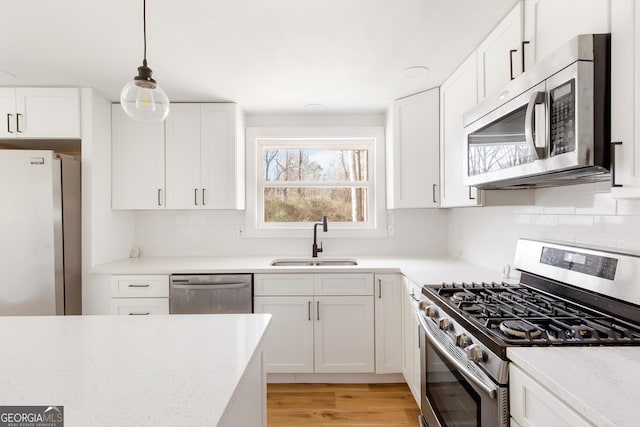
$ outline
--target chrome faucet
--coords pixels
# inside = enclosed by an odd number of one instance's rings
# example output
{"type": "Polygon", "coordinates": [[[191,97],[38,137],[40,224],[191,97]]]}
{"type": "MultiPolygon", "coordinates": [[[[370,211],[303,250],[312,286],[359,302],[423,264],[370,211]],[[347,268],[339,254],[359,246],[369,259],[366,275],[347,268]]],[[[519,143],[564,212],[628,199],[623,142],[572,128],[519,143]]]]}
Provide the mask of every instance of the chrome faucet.
{"type": "Polygon", "coordinates": [[[323,252],[322,244],[321,242],[320,247],[318,247],[317,242],[317,228],[318,224],[323,226],[323,231],[326,232],[328,231],[328,225],[327,216],[323,216],[322,218],[322,222],[320,223],[315,223],[314,226],[313,244],[312,249],[312,257],[317,257],[319,253],[323,252]]]}

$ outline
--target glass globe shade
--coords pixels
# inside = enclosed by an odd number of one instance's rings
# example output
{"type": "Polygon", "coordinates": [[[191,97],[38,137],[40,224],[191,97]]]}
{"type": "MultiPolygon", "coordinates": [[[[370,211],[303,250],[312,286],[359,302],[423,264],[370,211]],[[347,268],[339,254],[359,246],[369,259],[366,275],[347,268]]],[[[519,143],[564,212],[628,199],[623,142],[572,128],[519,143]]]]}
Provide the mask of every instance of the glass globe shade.
{"type": "Polygon", "coordinates": [[[136,80],[132,80],[122,89],[120,97],[121,105],[126,114],[136,121],[151,122],[160,122],[166,119],[170,108],[170,103],[168,98],[164,91],[155,83],[153,89],[147,85],[136,80]]]}

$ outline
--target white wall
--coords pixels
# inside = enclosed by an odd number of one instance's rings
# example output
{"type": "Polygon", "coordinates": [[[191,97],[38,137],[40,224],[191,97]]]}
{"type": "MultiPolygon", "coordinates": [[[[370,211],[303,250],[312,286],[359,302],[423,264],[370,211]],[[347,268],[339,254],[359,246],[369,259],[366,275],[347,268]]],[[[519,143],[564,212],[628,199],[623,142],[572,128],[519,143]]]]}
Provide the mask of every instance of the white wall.
{"type": "MultiPolygon", "coordinates": [[[[144,256],[225,256],[248,255],[289,256],[310,256],[313,232],[310,224],[308,238],[277,239],[271,238],[237,238],[237,228],[245,224],[244,211],[237,211],[141,211],[136,213],[135,241],[144,256]]],[[[447,247],[447,214],[445,210],[416,209],[399,211],[388,214],[388,220],[395,225],[394,236],[386,238],[369,238],[361,239],[331,238],[331,222],[327,233],[319,232],[319,240],[323,242],[324,249],[323,256],[392,255],[445,255],[447,247]]]]}
{"type": "Polygon", "coordinates": [[[451,209],[449,213],[449,255],[500,271],[504,265],[512,263],[516,241],[520,237],[559,241],[640,252],[640,200],[615,200],[610,196],[608,181],[603,183],[535,190],[535,202],[533,206],[467,208],[451,209]]]}
{"type": "Polygon", "coordinates": [[[92,298],[93,294],[109,288],[95,284],[101,278],[88,274],[89,270],[92,266],[127,257],[134,240],[134,213],[111,210],[111,103],[97,94],[91,89],[81,89],[82,140],[81,145],[82,188],[82,266],[83,312],[100,312],[90,305],[101,298],[92,298]]]}

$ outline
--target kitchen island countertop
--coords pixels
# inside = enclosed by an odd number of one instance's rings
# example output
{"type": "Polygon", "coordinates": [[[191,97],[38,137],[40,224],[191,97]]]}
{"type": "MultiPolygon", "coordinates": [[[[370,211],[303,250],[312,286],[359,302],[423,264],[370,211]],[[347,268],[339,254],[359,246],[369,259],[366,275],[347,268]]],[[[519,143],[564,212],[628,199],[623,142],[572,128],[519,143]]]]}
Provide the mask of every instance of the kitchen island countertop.
{"type": "Polygon", "coordinates": [[[585,347],[523,347],[509,348],[507,352],[508,358],[539,383],[545,387],[588,421],[599,427],[630,427],[638,425],[638,410],[637,406],[640,401],[640,388],[638,384],[638,372],[640,368],[640,347],[621,346],[617,347],[605,346],[589,346],[585,347]]]}
{"type": "Polygon", "coordinates": [[[78,316],[32,316],[0,317],[0,338],[4,344],[0,359],[0,376],[4,384],[0,388],[0,405],[63,405],[65,426],[100,426],[217,425],[225,419],[227,409],[246,373],[247,366],[261,354],[263,338],[271,317],[267,314],[240,314],[236,315],[78,316]]]}

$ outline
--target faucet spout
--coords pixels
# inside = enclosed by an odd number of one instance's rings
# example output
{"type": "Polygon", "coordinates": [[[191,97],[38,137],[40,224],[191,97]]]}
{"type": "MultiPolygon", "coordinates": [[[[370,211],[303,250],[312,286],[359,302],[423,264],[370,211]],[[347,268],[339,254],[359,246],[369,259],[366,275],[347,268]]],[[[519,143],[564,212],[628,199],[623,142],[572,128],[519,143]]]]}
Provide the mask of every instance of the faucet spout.
{"type": "Polygon", "coordinates": [[[326,232],[328,231],[328,225],[327,216],[323,216],[322,221],[321,223],[315,223],[314,226],[314,230],[312,250],[312,257],[317,257],[319,253],[323,252],[322,243],[320,243],[320,247],[318,247],[317,242],[317,229],[318,225],[322,225],[323,227],[323,231],[326,232]]]}

